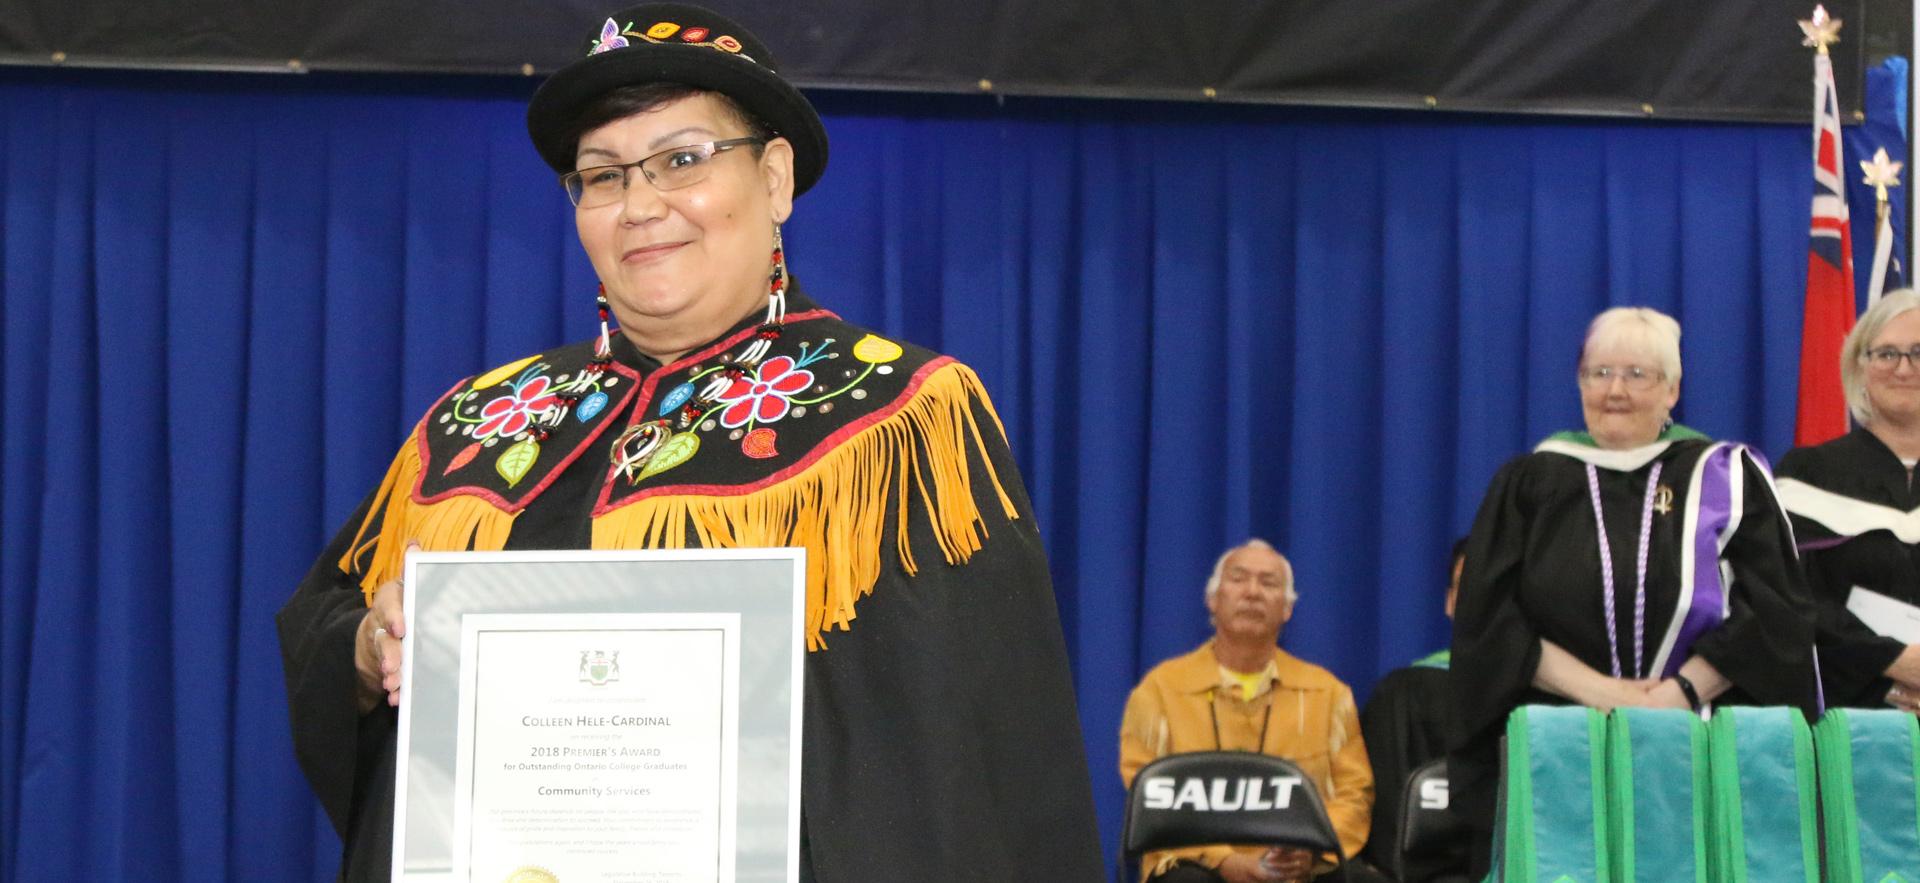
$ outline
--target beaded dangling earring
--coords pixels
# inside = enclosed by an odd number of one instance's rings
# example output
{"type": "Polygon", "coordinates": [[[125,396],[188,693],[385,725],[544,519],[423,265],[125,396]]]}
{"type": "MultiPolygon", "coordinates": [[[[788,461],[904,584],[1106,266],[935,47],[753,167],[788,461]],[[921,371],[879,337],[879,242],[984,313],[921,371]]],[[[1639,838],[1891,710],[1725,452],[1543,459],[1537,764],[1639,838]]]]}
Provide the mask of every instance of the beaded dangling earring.
{"type": "Polygon", "coordinates": [[[756,340],[741,355],[740,360],[756,365],[771,348],[772,342],[780,336],[786,314],[786,283],[787,277],[781,228],[777,223],[774,228],[769,281],[768,308],[763,322],[756,333],[756,340]]]}
{"type": "Polygon", "coordinates": [[[765,324],[777,326],[784,323],[786,312],[786,295],[787,271],[784,256],[784,247],[781,226],[776,224],[773,231],[773,249],[771,257],[771,270],[769,278],[769,309],[765,324]]]}
{"type": "Polygon", "coordinates": [[[600,336],[595,352],[596,359],[610,359],[610,306],[607,300],[604,283],[600,283],[596,297],[598,315],[600,324],[600,336]]]}

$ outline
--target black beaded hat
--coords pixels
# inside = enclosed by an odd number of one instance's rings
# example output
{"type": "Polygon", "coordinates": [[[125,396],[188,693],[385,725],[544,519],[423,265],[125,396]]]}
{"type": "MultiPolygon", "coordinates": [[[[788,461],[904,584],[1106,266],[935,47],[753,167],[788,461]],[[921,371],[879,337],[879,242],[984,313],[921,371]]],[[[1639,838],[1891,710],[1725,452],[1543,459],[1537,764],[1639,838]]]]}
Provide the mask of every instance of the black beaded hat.
{"type": "Polygon", "coordinates": [[[757,37],[733,21],[694,4],[646,3],[619,12],[599,25],[583,48],[585,56],[554,73],[535,93],[528,108],[528,129],[537,151],[557,173],[573,171],[576,158],[568,130],[584,108],[605,93],[621,86],[660,82],[679,83],[725,95],[794,145],[794,196],[805,192],[820,178],[827,160],[827,137],[818,114],[807,99],[780,75],[771,52],[757,37]]]}

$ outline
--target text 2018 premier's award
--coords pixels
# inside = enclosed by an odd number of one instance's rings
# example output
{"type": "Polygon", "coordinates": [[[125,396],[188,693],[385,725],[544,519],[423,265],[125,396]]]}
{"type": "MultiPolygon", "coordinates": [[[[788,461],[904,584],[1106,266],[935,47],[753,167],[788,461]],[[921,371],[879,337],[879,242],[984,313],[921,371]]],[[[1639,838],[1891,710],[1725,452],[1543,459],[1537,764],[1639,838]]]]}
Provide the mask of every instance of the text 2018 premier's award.
{"type": "Polygon", "coordinates": [[[503,614],[463,616],[459,765],[455,775],[455,879],[507,880],[516,872],[536,870],[561,880],[733,881],[739,629],[738,614],[503,614]]]}
{"type": "Polygon", "coordinates": [[[404,620],[391,879],[405,883],[798,883],[805,557],[800,549],[410,553],[404,579],[404,620]]]}

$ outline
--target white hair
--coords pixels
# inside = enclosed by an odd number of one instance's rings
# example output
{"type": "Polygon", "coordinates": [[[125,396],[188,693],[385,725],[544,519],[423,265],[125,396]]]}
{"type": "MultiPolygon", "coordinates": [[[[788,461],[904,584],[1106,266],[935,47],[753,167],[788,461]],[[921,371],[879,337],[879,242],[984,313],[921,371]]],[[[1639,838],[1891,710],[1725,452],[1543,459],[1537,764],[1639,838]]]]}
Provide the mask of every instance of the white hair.
{"type": "Polygon", "coordinates": [[[1648,307],[1616,307],[1604,311],[1594,318],[1588,327],[1581,353],[1581,366],[1585,367],[1587,354],[1598,346],[1645,352],[1656,359],[1670,389],[1681,380],[1680,325],[1672,317],[1648,307]]]}
{"type": "Polygon", "coordinates": [[[1891,320],[1902,314],[1920,308],[1920,295],[1910,288],[1885,293],[1878,302],[1862,315],[1844,342],[1841,354],[1841,379],[1848,407],[1855,422],[1864,426],[1871,424],[1875,416],[1867,393],[1865,368],[1866,354],[1873,341],[1891,320]]]}
{"type": "Polygon", "coordinates": [[[1273,553],[1280,558],[1282,565],[1282,576],[1287,602],[1291,604],[1296,600],[1293,569],[1290,561],[1270,544],[1260,538],[1251,538],[1245,542],[1230,548],[1220,555],[1205,586],[1205,598],[1210,602],[1218,592],[1227,560],[1236,552],[1246,549],[1255,549],[1273,553]]]}

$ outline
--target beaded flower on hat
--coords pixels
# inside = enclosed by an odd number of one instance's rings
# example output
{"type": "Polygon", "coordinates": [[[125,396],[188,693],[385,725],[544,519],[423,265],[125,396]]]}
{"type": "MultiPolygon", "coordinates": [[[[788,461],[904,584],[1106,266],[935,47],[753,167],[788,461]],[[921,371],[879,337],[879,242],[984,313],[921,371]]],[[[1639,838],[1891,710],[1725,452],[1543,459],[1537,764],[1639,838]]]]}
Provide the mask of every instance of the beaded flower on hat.
{"type": "Polygon", "coordinates": [[[682,29],[679,24],[671,22],[656,22],[643,32],[636,31],[631,21],[622,27],[610,17],[603,25],[600,37],[595,40],[589,56],[630,46],[633,39],[655,44],[671,44],[676,43],[709,47],[758,62],[743,51],[743,43],[732,35],[720,35],[708,41],[709,29],[700,27],[682,29]],[[672,39],[677,34],[678,40],[672,39]]]}

